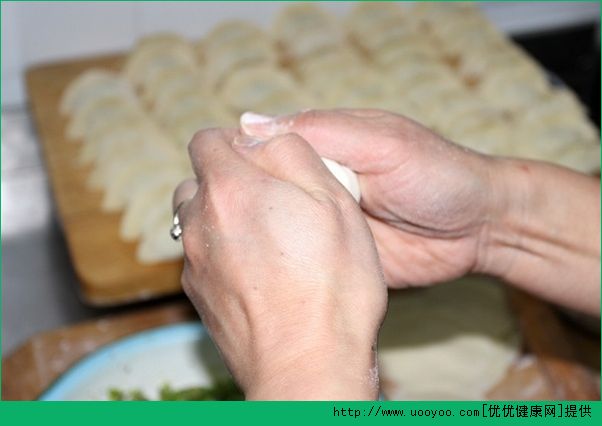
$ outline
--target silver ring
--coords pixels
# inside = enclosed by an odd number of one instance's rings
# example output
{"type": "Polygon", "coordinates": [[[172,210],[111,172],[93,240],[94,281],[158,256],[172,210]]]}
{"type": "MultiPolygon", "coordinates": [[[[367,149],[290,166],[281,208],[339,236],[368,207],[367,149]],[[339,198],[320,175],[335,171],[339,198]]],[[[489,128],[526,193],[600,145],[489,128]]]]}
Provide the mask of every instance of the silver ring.
{"type": "Polygon", "coordinates": [[[175,241],[179,241],[181,238],[183,230],[182,229],[180,222],[179,215],[179,211],[180,207],[184,204],[184,201],[183,201],[179,203],[174,212],[172,226],[170,230],[170,234],[171,238],[175,241]]]}

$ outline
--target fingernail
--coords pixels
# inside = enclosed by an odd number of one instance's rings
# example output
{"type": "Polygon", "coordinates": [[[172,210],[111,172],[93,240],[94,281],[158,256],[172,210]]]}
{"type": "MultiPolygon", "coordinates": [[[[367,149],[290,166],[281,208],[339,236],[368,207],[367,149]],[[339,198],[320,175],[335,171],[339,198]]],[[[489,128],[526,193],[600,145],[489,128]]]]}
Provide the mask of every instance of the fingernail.
{"type": "Polygon", "coordinates": [[[246,147],[252,147],[263,143],[265,142],[261,140],[249,135],[242,134],[236,136],[233,141],[233,144],[246,147]]]}
{"type": "Polygon", "coordinates": [[[240,123],[241,127],[246,134],[256,136],[270,137],[282,132],[286,124],[286,120],[282,120],[282,117],[276,117],[254,113],[255,112],[244,112],[240,118],[240,123]]]}
{"type": "Polygon", "coordinates": [[[274,121],[275,117],[266,115],[259,114],[252,112],[246,112],[241,115],[240,120],[242,124],[254,126],[255,125],[263,125],[268,124],[274,121]]]}

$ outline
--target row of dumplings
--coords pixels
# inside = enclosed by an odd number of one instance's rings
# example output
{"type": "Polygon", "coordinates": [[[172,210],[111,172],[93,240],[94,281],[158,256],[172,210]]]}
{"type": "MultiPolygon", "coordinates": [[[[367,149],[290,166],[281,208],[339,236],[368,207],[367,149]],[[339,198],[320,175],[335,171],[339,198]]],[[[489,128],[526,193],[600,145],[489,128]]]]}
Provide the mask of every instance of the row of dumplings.
{"type": "MultiPolygon", "coordinates": [[[[288,63],[299,80],[316,97],[320,107],[367,107],[388,109],[411,117],[440,131],[447,130],[446,126],[454,126],[459,120],[449,120],[447,115],[440,114],[442,94],[451,99],[470,98],[464,85],[441,59],[435,48],[421,36],[419,30],[397,5],[391,4],[372,4],[364,3],[357,6],[349,15],[342,26],[336,27],[320,8],[306,5],[288,8],[278,21],[282,27],[291,28],[294,22],[299,22],[296,33],[314,42],[315,50],[305,49],[305,55],[293,57],[288,63]],[[321,43],[315,42],[318,34],[326,34],[321,43]],[[338,28],[345,36],[332,33],[332,28],[338,28]]],[[[284,50],[289,50],[286,37],[281,43],[284,50]]]]}
{"type": "MultiPolygon", "coordinates": [[[[484,16],[473,5],[432,5],[424,4],[417,7],[423,26],[440,48],[443,56],[477,96],[489,105],[505,113],[508,118],[505,134],[507,148],[495,153],[550,161],[585,172],[599,169],[600,146],[598,131],[588,119],[586,111],[572,92],[564,88],[554,87],[547,75],[533,59],[496,30],[484,16]]],[[[460,137],[457,141],[461,143],[465,140],[460,137]]]]}
{"type": "Polygon", "coordinates": [[[354,8],[342,26],[337,26],[331,17],[318,7],[305,5],[288,7],[277,19],[275,29],[286,28],[285,36],[277,36],[280,48],[289,54],[282,57],[302,85],[313,94],[319,107],[374,107],[386,109],[414,118],[455,141],[484,153],[521,156],[555,162],[583,171],[595,170],[599,165],[597,152],[599,145],[595,129],[588,120],[584,110],[570,91],[551,87],[545,74],[532,59],[492,26],[474,5],[420,3],[408,11],[392,3],[362,3],[354,8]],[[294,40],[304,47],[296,50],[294,40]],[[521,98],[529,98],[533,101],[521,103],[521,98]]]}
{"type": "Polygon", "coordinates": [[[119,233],[123,241],[138,241],[136,255],[141,263],[152,263],[181,257],[181,245],[171,241],[167,232],[172,221],[171,194],[177,183],[191,175],[185,147],[196,130],[208,127],[234,125],[237,116],[246,109],[269,110],[276,112],[286,109],[293,111],[304,105],[312,105],[314,100],[304,97],[293,77],[276,65],[276,48],[260,30],[253,26],[236,22],[219,27],[202,42],[203,50],[176,35],[162,34],[143,38],[128,56],[120,74],[101,70],[91,70],[78,77],[66,90],[62,98],[61,112],[68,116],[67,137],[82,142],[79,161],[81,165],[92,165],[87,185],[103,192],[102,209],[108,212],[123,211],[119,233]],[[247,55],[241,58],[240,51],[248,51],[247,55]]]}
{"type": "Polygon", "coordinates": [[[185,152],[178,148],[172,136],[158,125],[141,103],[131,85],[121,75],[105,71],[90,71],[78,78],[66,91],[62,100],[61,111],[69,116],[68,135],[72,140],[83,140],[78,160],[81,165],[92,165],[87,184],[89,188],[103,191],[102,208],[109,213],[123,211],[119,233],[123,241],[138,241],[136,255],[139,262],[148,263],[181,257],[181,245],[169,241],[166,232],[157,232],[169,228],[172,216],[171,197],[175,185],[190,175],[189,167],[185,152]]]}
{"type": "MultiPolygon", "coordinates": [[[[191,102],[182,102],[183,107],[175,108],[173,103],[159,116],[176,115],[182,109],[197,117],[180,126],[179,139],[186,142],[195,128],[226,123],[244,111],[252,109],[267,113],[284,113],[308,107],[374,107],[387,109],[412,117],[460,143],[486,153],[523,156],[557,162],[586,171],[596,167],[591,161],[581,164],[566,156],[567,149],[587,154],[583,158],[596,158],[591,152],[598,147],[595,129],[590,124],[583,109],[569,91],[551,88],[545,75],[536,63],[492,26],[473,4],[438,5],[422,3],[407,11],[392,3],[362,3],[354,8],[342,25],[316,5],[293,5],[285,8],[275,21],[272,38],[251,24],[235,21],[218,26],[194,49],[188,44],[188,56],[203,64],[202,86],[206,100],[195,103],[211,104],[211,114],[187,107],[191,102]],[[551,133],[556,135],[550,143],[545,142],[551,133]]],[[[128,62],[151,44],[152,40],[140,44],[128,62]]],[[[175,51],[180,50],[181,39],[174,43],[175,51]]]]}
{"type": "Polygon", "coordinates": [[[459,143],[485,153],[525,157],[549,161],[587,172],[598,169],[600,145],[596,128],[589,122],[586,111],[568,89],[553,87],[540,67],[524,52],[493,27],[473,4],[444,4],[420,3],[407,12],[393,4],[363,4],[357,7],[347,20],[347,29],[354,44],[378,67],[380,76],[387,75],[388,92],[403,98],[403,102],[382,102],[385,107],[414,118],[459,143]]]}
{"type": "Polygon", "coordinates": [[[197,129],[218,126],[236,126],[237,117],[247,109],[266,114],[282,114],[309,108],[355,107],[385,109],[409,116],[461,144],[485,153],[523,156],[557,162],[586,172],[599,167],[599,146],[597,135],[580,104],[569,90],[553,88],[538,65],[490,24],[474,5],[419,3],[408,10],[394,3],[358,3],[342,23],[315,4],[295,4],[285,7],[275,20],[271,34],[245,21],[228,21],[215,28],[195,44],[174,34],[158,34],[143,38],[128,55],[121,73],[93,70],[77,78],[65,92],[61,108],[69,118],[68,137],[83,141],[80,161],[95,166],[89,184],[104,191],[103,208],[109,211],[124,210],[121,237],[127,240],[140,239],[138,259],[148,263],[179,256],[179,245],[170,242],[165,231],[170,225],[169,186],[190,174],[184,148],[197,129]]]}

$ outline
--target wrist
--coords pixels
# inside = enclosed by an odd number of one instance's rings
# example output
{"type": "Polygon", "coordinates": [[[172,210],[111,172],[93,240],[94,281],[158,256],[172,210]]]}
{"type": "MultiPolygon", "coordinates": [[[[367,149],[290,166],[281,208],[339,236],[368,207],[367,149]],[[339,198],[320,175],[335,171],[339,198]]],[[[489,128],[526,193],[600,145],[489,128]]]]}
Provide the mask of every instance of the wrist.
{"type": "Polygon", "coordinates": [[[369,400],[378,398],[378,373],[376,357],[376,352],[372,350],[372,345],[363,345],[363,350],[349,346],[349,352],[353,351],[353,355],[337,353],[342,346],[333,343],[314,353],[300,353],[288,361],[277,365],[271,365],[267,368],[259,369],[252,383],[250,383],[245,393],[248,400],[369,400]]]}
{"type": "Polygon", "coordinates": [[[517,256],[522,251],[524,230],[528,226],[529,220],[530,204],[533,199],[533,186],[531,164],[527,161],[517,160],[497,157],[493,157],[488,168],[488,176],[487,213],[481,228],[479,239],[479,246],[475,272],[482,273],[505,279],[513,268],[517,256]]]}

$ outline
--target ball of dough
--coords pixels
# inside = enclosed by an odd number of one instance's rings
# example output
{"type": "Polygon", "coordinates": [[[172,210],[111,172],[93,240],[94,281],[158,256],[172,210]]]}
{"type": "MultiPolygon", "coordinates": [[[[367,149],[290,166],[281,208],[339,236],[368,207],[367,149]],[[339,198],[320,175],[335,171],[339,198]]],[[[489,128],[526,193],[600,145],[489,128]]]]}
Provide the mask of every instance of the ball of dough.
{"type": "Polygon", "coordinates": [[[357,176],[353,171],[346,167],[332,160],[326,158],[322,158],[322,160],[329,170],[337,179],[351,194],[358,203],[361,198],[361,193],[359,183],[357,176]]]}

